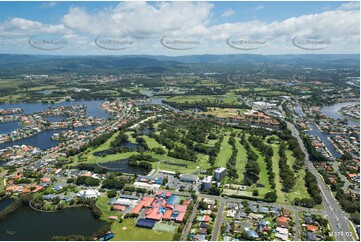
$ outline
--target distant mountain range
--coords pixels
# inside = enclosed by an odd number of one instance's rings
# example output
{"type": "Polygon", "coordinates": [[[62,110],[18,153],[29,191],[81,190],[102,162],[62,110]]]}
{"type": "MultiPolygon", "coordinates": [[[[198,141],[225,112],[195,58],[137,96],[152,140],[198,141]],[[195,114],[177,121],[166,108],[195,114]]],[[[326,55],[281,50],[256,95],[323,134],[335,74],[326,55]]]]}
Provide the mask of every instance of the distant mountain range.
{"type": "Polygon", "coordinates": [[[162,72],[172,70],[185,70],[185,64],[206,65],[218,64],[223,65],[238,65],[244,63],[271,64],[281,64],[293,66],[318,67],[331,67],[335,68],[348,67],[358,67],[360,62],[360,56],[356,54],[314,54],[292,55],[268,55],[246,54],[220,55],[195,55],[171,57],[167,56],[128,55],[120,56],[67,56],[45,55],[27,55],[5,54],[0,54],[0,74],[7,74],[32,71],[37,72],[41,71],[54,72],[65,72],[70,71],[74,72],[107,70],[111,71],[118,70],[134,70],[152,72],[162,72]]]}

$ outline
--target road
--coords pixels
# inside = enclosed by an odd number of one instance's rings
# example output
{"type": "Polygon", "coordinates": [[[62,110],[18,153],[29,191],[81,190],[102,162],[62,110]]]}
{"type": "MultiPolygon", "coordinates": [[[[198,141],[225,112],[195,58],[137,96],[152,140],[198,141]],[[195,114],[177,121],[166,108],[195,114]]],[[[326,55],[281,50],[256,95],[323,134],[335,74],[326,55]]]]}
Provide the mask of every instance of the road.
{"type": "Polygon", "coordinates": [[[223,218],[222,220],[222,216],[224,209],[224,200],[221,200],[219,210],[218,209],[216,220],[213,231],[211,241],[217,241],[217,240],[219,233],[221,225],[223,218]]]}
{"type": "Polygon", "coordinates": [[[311,161],[309,160],[309,156],[307,151],[300,136],[299,132],[291,122],[287,122],[288,127],[291,131],[293,136],[297,139],[299,143],[301,148],[305,154],[305,162],[306,166],[311,173],[316,177],[321,193],[324,207],[330,223],[334,233],[335,232],[335,236],[336,240],[341,241],[352,241],[353,239],[352,234],[351,236],[345,236],[346,232],[349,235],[351,234],[348,224],[348,219],[344,217],[344,213],[328,188],[321,177],[311,161]]]}
{"type": "Polygon", "coordinates": [[[295,225],[295,232],[294,241],[300,241],[300,229],[299,216],[297,211],[294,211],[295,225]]]}
{"type": "Polygon", "coordinates": [[[186,241],[188,240],[188,236],[190,232],[192,226],[193,220],[194,220],[197,213],[197,210],[198,202],[196,202],[193,207],[192,213],[191,214],[189,218],[182,234],[181,241],[186,241]]]}

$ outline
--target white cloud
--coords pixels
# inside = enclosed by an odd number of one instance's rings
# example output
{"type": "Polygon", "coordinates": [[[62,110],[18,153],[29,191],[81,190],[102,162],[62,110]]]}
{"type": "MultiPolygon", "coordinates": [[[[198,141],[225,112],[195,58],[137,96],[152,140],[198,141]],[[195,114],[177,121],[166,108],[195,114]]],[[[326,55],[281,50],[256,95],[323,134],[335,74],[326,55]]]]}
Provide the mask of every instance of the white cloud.
{"type": "Polygon", "coordinates": [[[29,20],[21,18],[13,18],[3,23],[5,24],[0,24],[0,36],[7,35],[15,35],[28,34],[47,33],[51,34],[60,33],[68,33],[72,32],[70,30],[65,28],[63,24],[54,25],[48,24],[44,24],[40,22],[36,21],[29,20]]]}
{"type": "Polygon", "coordinates": [[[68,14],[63,17],[63,23],[68,27],[75,30],[96,35],[127,36],[138,38],[149,38],[158,37],[164,35],[173,35],[182,34],[186,32],[190,34],[198,34],[206,31],[206,26],[213,5],[205,2],[161,2],[156,5],[152,5],[144,2],[122,2],[114,8],[102,10],[94,14],[91,14],[80,8],[71,8],[68,14]]]}
{"type": "MultiPolygon", "coordinates": [[[[134,50],[133,54],[162,54],[166,53],[183,54],[162,48],[158,41],[165,35],[200,40],[201,44],[195,53],[203,54],[208,53],[240,53],[231,49],[224,42],[230,36],[241,37],[245,40],[263,40],[267,42],[268,48],[260,49],[258,53],[268,54],[287,53],[282,51],[295,50],[290,41],[295,37],[327,40],[331,40],[330,53],[359,53],[360,43],[360,15],[358,10],[354,10],[355,6],[349,3],[337,10],[327,11],[317,14],[310,14],[278,21],[268,22],[257,20],[211,25],[213,5],[205,2],[163,2],[152,4],[141,2],[123,2],[114,7],[94,12],[89,12],[82,8],[72,7],[59,23],[53,25],[22,18],[12,18],[0,24],[0,35],[1,39],[13,36],[27,36],[35,34],[60,34],[66,39],[81,46],[81,48],[74,47],[74,51],[93,51],[93,41],[96,36],[105,36],[118,38],[127,37],[136,39],[141,51],[137,53],[137,48],[126,50],[130,51],[134,50]]],[[[230,16],[233,10],[228,9],[222,14],[230,16]]],[[[264,7],[260,5],[252,9],[261,9],[264,7]]]]}
{"type": "Polygon", "coordinates": [[[360,2],[358,1],[352,1],[354,2],[350,2],[342,4],[338,9],[341,10],[359,10],[360,8],[360,2]]]}
{"type": "Polygon", "coordinates": [[[254,7],[248,9],[247,11],[250,12],[254,13],[264,8],[264,6],[262,5],[258,5],[254,7]]]}
{"type": "Polygon", "coordinates": [[[230,9],[225,10],[222,14],[222,17],[227,17],[231,16],[235,14],[235,11],[234,10],[229,8],[230,9]]]}
{"type": "Polygon", "coordinates": [[[43,2],[40,7],[46,9],[46,8],[50,8],[54,7],[59,3],[57,2],[50,1],[48,2],[43,2]]]}

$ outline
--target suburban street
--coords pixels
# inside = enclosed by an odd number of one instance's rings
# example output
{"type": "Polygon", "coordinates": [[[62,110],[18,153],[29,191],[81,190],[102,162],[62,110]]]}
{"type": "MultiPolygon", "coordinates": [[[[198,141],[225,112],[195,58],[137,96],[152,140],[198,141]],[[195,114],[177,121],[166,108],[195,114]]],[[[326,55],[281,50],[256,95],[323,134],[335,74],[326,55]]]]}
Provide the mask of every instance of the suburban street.
{"type": "Polygon", "coordinates": [[[341,241],[352,241],[353,239],[348,224],[348,219],[343,216],[344,212],[341,209],[338,203],[331,193],[331,191],[327,187],[323,180],[316,169],[312,163],[309,159],[309,156],[307,151],[300,136],[299,132],[291,122],[286,122],[291,131],[293,136],[297,138],[301,148],[305,154],[305,162],[308,169],[312,174],[316,176],[322,196],[323,200],[323,204],[330,223],[332,227],[336,240],[341,241]]]}
{"type": "Polygon", "coordinates": [[[217,240],[219,233],[221,225],[223,219],[222,218],[222,214],[224,210],[224,200],[221,200],[219,209],[217,215],[216,219],[215,224],[212,235],[212,241],[217,241],[217,240]]]}
{"type": "Polygon", "coordinates": [[[181,241],[187,241],[188,239],[188,235],[191,229],[193,221],[194,220],[197,213],[197,209],[198,203],[195,203],[193,208],[192,213],[188,220],[183,232],[181,239],[181,241]]]}

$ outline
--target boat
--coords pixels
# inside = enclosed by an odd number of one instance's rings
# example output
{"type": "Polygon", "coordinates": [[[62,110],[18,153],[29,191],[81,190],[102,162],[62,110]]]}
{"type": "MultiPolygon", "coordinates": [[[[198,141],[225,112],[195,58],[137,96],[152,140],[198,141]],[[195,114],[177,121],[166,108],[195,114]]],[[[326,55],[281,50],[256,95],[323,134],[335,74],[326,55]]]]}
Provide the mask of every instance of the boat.
{"type": "Polygon", "coordinates": [[[17,232],[13,231],[8,230],[5,232],[9,235],[12,235],[16,233],[17,232]]]}

